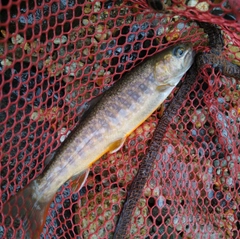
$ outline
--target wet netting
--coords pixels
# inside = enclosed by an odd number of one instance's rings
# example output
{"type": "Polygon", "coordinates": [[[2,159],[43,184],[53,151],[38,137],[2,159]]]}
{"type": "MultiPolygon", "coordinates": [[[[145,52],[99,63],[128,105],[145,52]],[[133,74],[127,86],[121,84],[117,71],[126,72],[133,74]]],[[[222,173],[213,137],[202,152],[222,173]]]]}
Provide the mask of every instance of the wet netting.
{"type": "MultiPolygon", "coordinates": [[[[207,35],[199,22],[206,22],[215,24],[222,36],[224,45],[220,55],[235,65],[240,65],[240,5],[238,1],[208,0],[137,0],[133,1],[115,0],[63,0],[59,1],[45,0],[12,1],[2,0],[0,4],[0,111],[1,211],[6,202],[41,174],[48,161],[58,159],[51,157],[67,136],[82,121],[81,117],[96,96],[100,95],[143,60],[173,44],[181,42],[192,42],[196,52],[209,51],[210,47],[207,35]]],[[[240,165],[240,126],[240,86],[239,79],[225,75],[208,65],[199,65],[197,71],[196,81],[168,126],[149,177],[129,222],[128,232],[126,238],[178,238],[240,238],[240,165]]],[[[72,180],[67,182],[59,189],[52,202],[45,218],[45,224],[40,238],[112,238],[131,183],[135,176],[151,141],[154,131],[163,111],[171,102],[180,87],[176,87],[161,107],[153,114],[128,137],[120,150],[113,154],[106,154],[92,165],[88,178],[81,190],[77,190],[76,182],[72,180]]],[[[0,238],[27,238],[23,223],[15,224],[10,216],[0,213],[0,238]]],[[[25,206],[23,201],[21,207],[25,206]]]]}

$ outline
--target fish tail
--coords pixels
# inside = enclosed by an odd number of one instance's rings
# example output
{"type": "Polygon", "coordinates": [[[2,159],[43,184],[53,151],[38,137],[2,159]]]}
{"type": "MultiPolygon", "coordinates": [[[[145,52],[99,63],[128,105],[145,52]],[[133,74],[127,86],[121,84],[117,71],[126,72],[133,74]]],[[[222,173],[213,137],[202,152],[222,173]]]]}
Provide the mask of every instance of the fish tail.
{"type": "MultiPolygon", "coordinates": [[[[9,227],[14,227],[20,223],[20,226],[17,227],[25,229],[22,236],[21,234],[21,238],[39,239],[43,228],[50,204],[51,204],[52,198],[48,201],[41,202],[36,196],[35,186],[33,181],[26,187],[15,195],[8,201],[3,205],[3,213],[6,217],[10,216],[12,221],[14,222],[4,226],[9,227]]],[[[16,228],[15,231],[19,231],[16,228]]],[[[8,219],[4,221],[9,221],[8,219]]],[[[16,234],[16,238],[18,238],[16,234]]]]}

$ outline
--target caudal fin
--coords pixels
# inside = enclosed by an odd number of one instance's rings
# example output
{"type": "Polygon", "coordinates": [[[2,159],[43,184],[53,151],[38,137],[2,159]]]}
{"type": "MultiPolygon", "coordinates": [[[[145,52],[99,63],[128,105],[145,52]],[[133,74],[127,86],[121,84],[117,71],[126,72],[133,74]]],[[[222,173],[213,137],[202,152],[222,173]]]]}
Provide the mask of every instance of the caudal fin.
{"type": "Polygon", "coordinates": [[[44,202],[42,202],[36,198],[36,194],[34,188],[34,180],[25,188],[19,192],[3,205],[3,209],[2,211],[4,215],[5,219],[4,223],[6,228],[9,228],[5,232],[5,238],[24,238],[39,239],[43,228],[50,204],[52,200],[44,202]],[[19,230],[21,228],[24,230],[19,230]]]}

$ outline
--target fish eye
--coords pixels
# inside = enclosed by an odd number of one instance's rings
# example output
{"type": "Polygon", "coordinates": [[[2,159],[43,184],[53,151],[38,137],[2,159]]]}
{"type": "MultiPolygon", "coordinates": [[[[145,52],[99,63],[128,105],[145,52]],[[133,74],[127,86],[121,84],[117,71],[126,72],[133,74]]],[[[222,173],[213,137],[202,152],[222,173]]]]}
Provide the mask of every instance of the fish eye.
{"type": "Polygon", "coordinates": [[[182,57],[184,53],[184,50],[186,50],[182,47],[177,47],[173,49],[173,53],[175,57],[176,56],[178,58],[182,57]]]}

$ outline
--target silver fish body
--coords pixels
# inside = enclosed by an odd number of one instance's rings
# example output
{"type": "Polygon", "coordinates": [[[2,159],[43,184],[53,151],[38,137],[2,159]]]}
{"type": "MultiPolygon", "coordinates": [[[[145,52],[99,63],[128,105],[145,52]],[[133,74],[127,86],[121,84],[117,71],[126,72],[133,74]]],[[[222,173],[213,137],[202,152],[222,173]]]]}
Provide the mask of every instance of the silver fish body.
{"type": "Polygon", "coordinates": [[[92,164],[104,154],[108,152],[115,152],[122,146],[127,136],[142,123],[155,111],[171,92],[192,64],[194,56],[193,50],[191,44],[180,44],[169,48],[153,56],[132,70],[116,83],[112,88],[107,91],[101,100],[90,113],[89,115],[67,139],[56,155],[50,166],[45,169],[42,175],[32,182],[23,190],[18,194],[24,197],[31,197],[29,207],[30,215],[26,215],[26,220],[30,221],[28,231],[32,237],[37,235],[36,230],[40,233],[45,220],[46,213],[49,205],[59,187],[65,182],[76,175],[87,170],[92,164]],[[37,215],[40,219],[33,228],[31,221],[37,215]]]}

